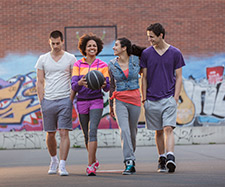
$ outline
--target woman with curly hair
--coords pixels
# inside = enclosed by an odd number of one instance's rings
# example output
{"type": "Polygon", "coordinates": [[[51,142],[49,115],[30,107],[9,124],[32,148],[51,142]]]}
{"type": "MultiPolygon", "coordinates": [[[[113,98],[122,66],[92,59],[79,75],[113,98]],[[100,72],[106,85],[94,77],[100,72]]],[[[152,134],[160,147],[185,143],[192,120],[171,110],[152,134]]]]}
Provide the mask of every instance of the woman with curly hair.
{"type": "Polygon", "coordinates": [[[92,34],[84,34],[80,39],[78,44],[78,48],[84,57],[76,62],[75,63],[73,68],[72,85],[73,90],[78,93],[77,98],[77,108],[79,115],[79,119],[83,132],[85,140],[85,144],[88,152],[88,166],[85,173],[89,176],[96,176],[96,170],[99,166],[99,162],[96,158],[97,144],[97,132],[98,126],[102,116],[103,108],[103,97],[102,88],[105,92],[109,91],[110,85],[109,86],[108,64],[95,57],[103,50],[103,43],[101,39],[96,36],[92,34]],[[90,70],[97,70],[101,72],[105,77],[105,81],[101,89],[95,90],[88,88],[87,82],[85,76],[90,70]]]}

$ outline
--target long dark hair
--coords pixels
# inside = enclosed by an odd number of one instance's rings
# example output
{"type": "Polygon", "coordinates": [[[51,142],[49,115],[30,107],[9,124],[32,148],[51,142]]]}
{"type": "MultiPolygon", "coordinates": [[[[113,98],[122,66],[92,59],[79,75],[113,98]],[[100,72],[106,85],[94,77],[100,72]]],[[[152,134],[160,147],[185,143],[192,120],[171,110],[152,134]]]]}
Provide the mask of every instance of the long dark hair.
{"type": "Polygon", "coordinates": [[[132,50],[131,54],[137,56],[139,56],[140,57],[144,49],[146,49],[146,47],[136,46],[138,45],[133,44],[132,46],[132,50]]]}
{"type": "Polygon", "coordinates": [[[130,56],[132,51],[132,45],[130,40],[124,37],[116,39],[119,40],[121,45],[121,47],[126,47],[126,49],[128,56],[130,56]]]}

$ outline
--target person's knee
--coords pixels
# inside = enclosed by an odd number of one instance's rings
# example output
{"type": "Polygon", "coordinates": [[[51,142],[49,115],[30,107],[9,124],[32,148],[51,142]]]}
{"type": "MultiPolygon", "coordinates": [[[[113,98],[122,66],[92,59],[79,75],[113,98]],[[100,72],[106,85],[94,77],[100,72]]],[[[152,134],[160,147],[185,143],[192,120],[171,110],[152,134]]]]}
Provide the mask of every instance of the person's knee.
{"type": "Polygon", "coordinates": [[[97,141],[97,136],[92,136],[89,138],[89,142],[93,142],[97,141]]]}
{"type": "Polygon", "coordinates": [[[121,126],[120,129],[122,134],[126,134],[127,132],[131,132],[130,131],[129,127],[121,126]]]}
{"type": "Polygon", "coordinates": [[[47,138],[50,139],[55,138],[55,136],[56,132],[47,132],[47,138]]]}
{"type": "Polygon", "coordinates": [[[90,129],[89,135],[89,139],[90,143],[92,141],[97,141],[97,129],[90,129]]]}
{"type": "Polygon", "coordinates": [[[70,137],[69,136],[69,131],[66,129],[61,129],[59,130],[60,138],[63,139],[70,137]]]}
{"type": "Polygon", "coordinates": [[[167,135],[171,134],[172,132],[173,134],[173,128],[171,126],[167,126],[165,127],[164,128],[164,133],[167,135]]]}
{"type": "Polygon", "coordinates": [[[157,130],[156,132],[155,130],[156,137],[160,137],[163,136],[163,132],[164,134],[163,130],[157,130]]]}

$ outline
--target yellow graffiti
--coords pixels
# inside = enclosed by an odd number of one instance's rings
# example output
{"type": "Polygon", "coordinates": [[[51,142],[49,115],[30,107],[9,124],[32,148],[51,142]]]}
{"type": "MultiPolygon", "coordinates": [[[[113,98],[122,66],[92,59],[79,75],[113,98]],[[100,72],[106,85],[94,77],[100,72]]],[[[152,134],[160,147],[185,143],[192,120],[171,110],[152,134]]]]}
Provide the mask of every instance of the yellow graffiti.
{"type": "Polygon", "coordinates": [[[35,85],[34,87],[32,87],[26,90],[24,93],[25,96],[32,96],[37,95],[37,90],[35,85]]]}
{"type": "Polygon", "coordinates": [[[39,104],[34,106],[29,107],[27,106],[31,103],[32,99],[29,99],[29,100],[18,102],[14,102],[9,105],[6,109],[0,110],[0,123],[21,123],[21,120],[23,116],[34,111],[39,109],[40,107],[40,105],[39,104]],[[13,117],[7,117],[11,115],[13,117]]]}
{"type": "Polygon", "coordinates": [[[195,113],[195,107],[193,103],[189,97],[187,95],[184,89],[183,84],[182,85],[180,96],[180,99],[181,101],[178,106],[177,111],[177,118],[176,122],[179,124],[185,124],[189,123],[194,119],[195,113]]]}
{"type": "Polygon", "coordinates": [[[21,82],[19,81],[17,81],[17,82],[9,87],[7,87],[0,89],[0,101],[4,99],[10,99],[14,97],[15,95],[16,94],[21,82]]]}

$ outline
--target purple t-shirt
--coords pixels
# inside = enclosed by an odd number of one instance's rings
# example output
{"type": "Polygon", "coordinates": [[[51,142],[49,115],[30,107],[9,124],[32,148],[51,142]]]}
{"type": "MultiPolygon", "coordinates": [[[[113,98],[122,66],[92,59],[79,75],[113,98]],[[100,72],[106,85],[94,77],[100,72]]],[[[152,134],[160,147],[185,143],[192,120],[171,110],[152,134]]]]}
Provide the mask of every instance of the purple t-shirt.
{"type": "Polygon", "coordinates": [[[174,95],[175,91],[175,87],[176,79],[175,70],[185,65],[183,57],[179,49],[176,48],[172,46],[169,47],[165,53],[161,56],[157,53],[155,49],[151,46],[143,51],[141,58],[140,65],[143,68],[147,68],[147,99],[152,101],[156,101],[165,98],[167,98],[174,95]]]}

